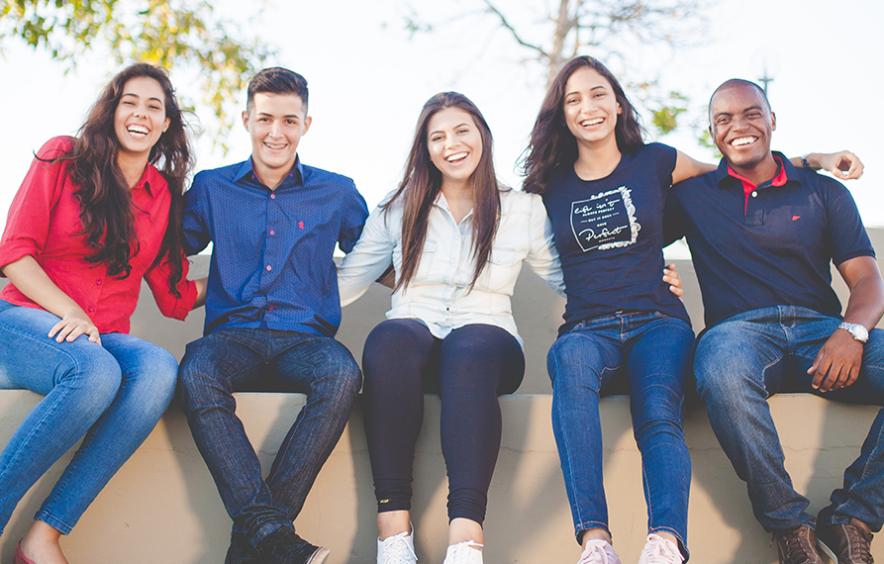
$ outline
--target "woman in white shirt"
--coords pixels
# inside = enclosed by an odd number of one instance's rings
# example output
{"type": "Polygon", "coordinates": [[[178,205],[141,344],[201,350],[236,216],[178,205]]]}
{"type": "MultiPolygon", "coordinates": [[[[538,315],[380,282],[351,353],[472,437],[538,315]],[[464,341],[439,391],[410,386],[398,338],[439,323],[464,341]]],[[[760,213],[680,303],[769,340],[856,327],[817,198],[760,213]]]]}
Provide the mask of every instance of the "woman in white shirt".
{"type": "Polygon", "coordinates": [[[389,318],[377,326],[367,338],[363,358],[366,430],[378,508],[378,563],[416,562],[410,520],[412,469],[415,445],[422,418],[424,390],[438,392],[442,404],[441,423],[442,447],[449,478],[449,545],[444,564],[481,564],[487,492],[500,446],[501,418],[497,395],[515,392],[524,376],[524,356],[511,311],[510,300],[523,260],[558,292],[563,292],[562,276],[542,198],[505,187],[498,182],[493,168],[491,132],[477,107],[462,94],[450,92],[434,95],[422,109],[400,187],[385,198],[368,219],[359,242],[339,268],[339,288],[344,305],[355,300],[392,265],[396,279],[389,318]]]}

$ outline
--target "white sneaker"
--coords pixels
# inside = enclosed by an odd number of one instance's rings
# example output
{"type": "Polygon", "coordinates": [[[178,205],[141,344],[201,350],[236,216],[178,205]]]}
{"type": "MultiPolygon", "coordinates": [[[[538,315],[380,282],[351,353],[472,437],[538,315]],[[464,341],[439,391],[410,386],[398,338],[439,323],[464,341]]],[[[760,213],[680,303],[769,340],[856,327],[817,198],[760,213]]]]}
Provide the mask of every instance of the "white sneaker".
{"type": "Polygon", "coordinates": [[[639,564],[682,564],[684,560],[676,543],[668,539],[652,533],[647,537],[647,541],[641,553],[639,560],[639,564]]]}
{"type": "Polygon", "coordinates": [[[446,555],[443,564],[483,564],[483,555],[482,551],[483,545],[472,541],[465,541],[448,547],[446,555]]]}
{"type": "Polygon", "coordinates": [[[578,564],[621,564],[621,560],[615,551],[611,543],[603,539],[593,539],[588,542],[582,553],[578,564]]]}
{"type": "Polygon", "coordinates": [[[378,539],[377,544],[377,564],[414,564],[418,561],[414,548],[413,530],[411,533],[407,532],[400,533],[389,537],[383,540],[378,539]]]}

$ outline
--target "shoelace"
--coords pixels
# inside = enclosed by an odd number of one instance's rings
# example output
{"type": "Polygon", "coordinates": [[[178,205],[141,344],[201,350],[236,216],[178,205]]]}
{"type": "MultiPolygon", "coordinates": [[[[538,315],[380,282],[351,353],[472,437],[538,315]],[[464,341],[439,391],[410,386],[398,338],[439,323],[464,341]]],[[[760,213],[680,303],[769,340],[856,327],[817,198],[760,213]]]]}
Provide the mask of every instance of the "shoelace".
{"type": "Polygon", "coordinates": [[[671,542],[658,535],[650,534],[642,553],[642,562],[649,564],[682,564],[683,560],[682,556],[675,545],[671,542]]]}
{"type": "Polygon", "coordinates": [[[856,526],[851,524],[843,526],[849,543],[849,556],[852,562],[860,562],[864,564],[873,564],[873,560],[870,551],[871,533],[866,533],[856,526]]]}
{"type": "Polygon", "coordinates": [[[384,564],[410,564],[418,560],[417,556],[412,550],[406,539],[409,533],[403,532],[381,541],[384,547],[384,564]]]}
{"type": "Polygon", "coordinates": [[[787,561],[799,564],[812,561],[812,548],[806,543],[802,537],[802,530],[798,530],[790,533],[785,534],[783,538],[785,542],[785,552],[784,556],[787,561]]]}
{"type": "Polygon", "coordinates": [[[606,548],[606,543],[597,543],[590,541],[590,543],[586,548],[582,554],[578,564],[619,564],[619,559],[612,558],[606,548]]]}
{"type": "Polygon", "coordinates": [[[477,555],[473,553],[478,553],[479,562],[482,558],[482,554],[481,550],[484,545],[471,541],[465,541],[449,546],[449,551],[446,556],[445,562],[451,561],[455,563],[467,562],[471,562],[475,560],[477,555]]]}

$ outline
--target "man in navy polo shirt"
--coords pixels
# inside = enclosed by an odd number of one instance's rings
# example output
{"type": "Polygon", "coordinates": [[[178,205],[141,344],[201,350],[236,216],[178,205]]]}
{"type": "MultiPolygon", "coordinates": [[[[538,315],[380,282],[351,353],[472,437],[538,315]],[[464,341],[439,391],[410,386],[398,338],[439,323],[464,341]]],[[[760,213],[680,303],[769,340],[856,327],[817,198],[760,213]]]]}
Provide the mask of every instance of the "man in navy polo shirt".
{"type": "Polygon", "coordinates": [[[766,530],[773,531],[781,563],[821,563],[815,536],[837,555],[837,563],[870,562],[871,531],[880,531],[884,517],[884,409],[879,412],[857,458],[845,472],[844,486],[831,494],[831,503],[816,519],[807,511],[809,501],[795,490],[784,467],[784,456],[766,399],[776,392],[806,392],[843,402],[884,405],[884,332],[874,328],[884,313],[884,288],[871,245],[849,192],[838,181],[792,165],[782,154],[769,150],[776,119],[762,90],[754,83],[734,78],[722,84],[710,98],[710,132],[724,157],[717,171],[676,185],[669,198],[667,216],[671,240],[677,234],[686,234],[702,292],[707,328],[698,341],[695,364],[698,391],[705,403],[713,429],[739,475],[747,484],[753,511],[766,530]],[[843,319],[839,302],[831,286],[830,261],[835,264],[851,291],[843,319]]]}
{"type": "Polygon", "coordinates": [[[187,253],[194,254],[213,242],[206,306],[205,336],[189,344],[180,369],[182,393],[193,437],[210,470],[234,526],[226,563],[321,563],[329,552],[296,536],[292,525],[320,469],[340,437],[361,382],[360,371],[349,351],[334,339],[341,317],[333,252],[337,244],[348,253],[356,243],[367,215],[366,204],[349,178],[302,164],[296,152],[301,138],[309,129],[307,82],[298,74],[283,68],[266,68],[249,82],[243,122],[252,140],[252,156],[244,162],[197,174],[187,195],[184,222],[187,253]],[[307,400],[282,443],[266,481],[262,476],[260,463],[237,415],[232,392],[247,390],[307,393],[307,400]]]}

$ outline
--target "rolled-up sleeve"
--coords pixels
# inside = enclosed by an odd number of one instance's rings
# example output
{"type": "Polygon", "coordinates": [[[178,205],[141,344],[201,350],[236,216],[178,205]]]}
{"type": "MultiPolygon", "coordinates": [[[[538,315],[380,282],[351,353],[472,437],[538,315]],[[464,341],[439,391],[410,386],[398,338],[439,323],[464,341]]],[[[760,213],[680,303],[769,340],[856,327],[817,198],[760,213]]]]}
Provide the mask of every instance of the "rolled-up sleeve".
{"type": "Polygon", "coordinates": [[[197,298],[197,290],[195,282],[187,279],[189,264],[187,258],[183,255],[179,258],[182,262],[182,276],[176,287],[179,296],[172,292],[169,285],[169,280],[171,269],[168,256],[149,269],[145,274],[145,279],[149,286],[160,311],[164,316],[180,320],[184,320],[188,314],[192,310],[197,298]]]}
{"type": "Polygon", "coordinates": [[[386,223],[387,215],[384,208],[378,206],[371,214],[366,222],[359,239],[352,251],[347,254],[338,268],[338,284],[341,301],[341,305],[348,305],[363,295],[372,283],[386,271],[392,263],[392,254],[394,243],[386,223]]]}
{"type": "Polygon", "coordinates": [[[70,140],[66,138],[54,138],[45,144],[34,159],[10,207],[4,232],[0,242],[0,273],[5,266],[26,256],[38,256],[43,249],[48,236],[51,214],[63,188],[66,163],[56,159],[70,149],[70,140]]]}
{"type": "Polygon", "coordinates": [[[553,230],[540,196],[532,195],[530,222],[529,228],[530,232],[531,248],[525,260],[535,273],[539,276],[555,291],[561,296],[565,296],[565,288],[561,266],[558,254],[555,247],[553,230]]]}

